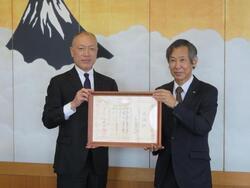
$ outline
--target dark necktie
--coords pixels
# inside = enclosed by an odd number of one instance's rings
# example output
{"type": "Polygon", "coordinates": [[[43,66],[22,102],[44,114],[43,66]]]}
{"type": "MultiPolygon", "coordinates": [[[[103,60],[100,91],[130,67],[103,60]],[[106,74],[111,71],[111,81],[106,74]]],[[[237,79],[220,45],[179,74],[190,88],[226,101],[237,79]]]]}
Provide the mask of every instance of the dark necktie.
{"type": "Polygon", "coordinates": [[[88,73],[84,73],[85,80],[84,83],[83,87],[87,89],[91,89],[91,84],[89,78],[89,74],[88,73]]]}
{"type": "Polygon", "coordinates": [[[182,98],[181,94],[183,91],[183,89],[179,86],[178,86],[175,91],[176,93],[176,99],[180,104],[182,102],[182,98]]]}

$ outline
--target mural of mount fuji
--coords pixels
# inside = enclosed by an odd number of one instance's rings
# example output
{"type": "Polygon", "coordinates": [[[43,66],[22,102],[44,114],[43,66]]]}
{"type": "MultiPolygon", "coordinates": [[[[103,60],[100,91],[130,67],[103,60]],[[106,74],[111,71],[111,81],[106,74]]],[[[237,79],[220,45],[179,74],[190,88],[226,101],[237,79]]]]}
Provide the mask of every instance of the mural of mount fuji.
{"type": "MultiPolygon", "coordinates": [[[[60,69],[62,66],[67,65],[72,63],[71,56],[69,50],[73,36],[77,33],[84,30],[70,12],[63,0],[30,0],[18,26],[12,37],[8,42],[6,46],[9,50],[13,49],[19,51],[23,55],[24,59],[28,64],[39,58],[46,60],[48,64],[52,66],[56,69],[60,69]]],[[[98,57],[102,57],[110,59],[114,56],[101,45],[98,42],[98,57]]]]}

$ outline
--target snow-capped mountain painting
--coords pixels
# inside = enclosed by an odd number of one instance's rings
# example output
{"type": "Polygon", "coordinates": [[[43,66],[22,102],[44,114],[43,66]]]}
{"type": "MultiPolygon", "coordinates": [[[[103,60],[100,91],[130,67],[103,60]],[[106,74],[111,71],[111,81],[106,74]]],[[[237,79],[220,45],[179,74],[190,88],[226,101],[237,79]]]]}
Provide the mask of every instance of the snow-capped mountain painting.
{"type": "MultiPolygon", "coordinates": [[[[73,36],[80,31],[84,31],[85,30],[72,15],[63,0],[29,0],[27,7],[14,34],[7,44],[8,49],[13,49],[19,51],[23,55],[25,62],[30,63],[39,58],[46,60],[48,64],[52,66],[56,69],[60,69],[62,66],[67,65],[72,63],[69,49],[73,36]]],[[[98,45],[98,57],[102,57],[110,59],[114,56],[100,44],[98,45]]]]}

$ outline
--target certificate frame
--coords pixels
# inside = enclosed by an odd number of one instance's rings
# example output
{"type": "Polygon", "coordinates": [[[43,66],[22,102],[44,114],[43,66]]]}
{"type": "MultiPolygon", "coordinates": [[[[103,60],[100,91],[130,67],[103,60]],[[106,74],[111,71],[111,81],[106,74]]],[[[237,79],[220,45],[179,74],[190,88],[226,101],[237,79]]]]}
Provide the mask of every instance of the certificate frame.
{"type": "Polygon", "coordinates": [[[89,97],[88,102],[88,141],[87,145],[91,147],[98,147],[102,146],[113,147],[132,147],[143,148],[153,146],[151,145],[161,146],[161,132],[162,130],[161,125],[162,107],[161,102],[156,101],[153,97],[153,92],[135,92],[93,91],[89,97]]]}

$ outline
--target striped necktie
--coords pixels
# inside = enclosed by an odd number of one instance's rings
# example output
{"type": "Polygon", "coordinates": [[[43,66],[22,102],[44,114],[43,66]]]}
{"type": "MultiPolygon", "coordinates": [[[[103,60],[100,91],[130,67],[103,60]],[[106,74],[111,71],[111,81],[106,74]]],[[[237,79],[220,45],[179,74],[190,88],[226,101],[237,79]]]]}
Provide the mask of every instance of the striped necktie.
{"type": "Polygon", "coordinates": [[[89,78],[89,74],[88,73],[84,73],[85,80],[84,83],[83,87],[87,89],[91,89],[91,84],[89,78]]]}
{"type": "Polygon", "coordinates": [[[175,91],[176,93],[176,99],[180,104],[183,100],[182,99],[181,93],[183,92],[183,89],[179,86],[178,86],[175,91]]]}

